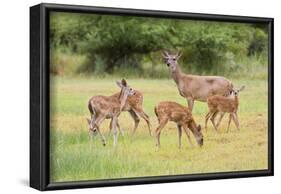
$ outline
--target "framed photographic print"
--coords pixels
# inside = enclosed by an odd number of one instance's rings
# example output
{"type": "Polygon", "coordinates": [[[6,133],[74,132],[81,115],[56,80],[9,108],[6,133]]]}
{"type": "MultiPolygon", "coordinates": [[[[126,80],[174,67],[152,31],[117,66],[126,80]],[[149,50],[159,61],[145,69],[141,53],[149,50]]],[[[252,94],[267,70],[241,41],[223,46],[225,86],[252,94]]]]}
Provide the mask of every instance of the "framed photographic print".
{"type": "Polygon", "coordinates": [[[183,181],[249,177],[273,176],[273,18],[218,15],[130,9],[50,4],[40,4],[30,8],[30,186],[40,190],[46,190],[172,182],[183,181]]]}

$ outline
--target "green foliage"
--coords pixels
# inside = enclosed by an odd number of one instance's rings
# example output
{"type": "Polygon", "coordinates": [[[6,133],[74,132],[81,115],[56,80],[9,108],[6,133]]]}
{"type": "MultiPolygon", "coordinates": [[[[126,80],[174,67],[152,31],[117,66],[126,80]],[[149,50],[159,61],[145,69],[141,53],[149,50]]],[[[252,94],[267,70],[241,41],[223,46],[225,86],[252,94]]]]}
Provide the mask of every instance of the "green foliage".
{"type": "MultiPolygon", "coordinates": [[[[83,63],[74,73],[86,73],[93,72],[97,74],[123,72],[135,73],[141,76],[157,76],[156,69],[157,64],[163,64],[160,52],[164,50],[168,50],[174,52],[178,50],[184,51],[180,64],[190,72],[223,74],[231,69],[231,64],[235,64],[242,59],[245,59],[250,56],[258,55],[265,58],[267,57],[267,39],[268,35],[265,25],[258,25],[234,23],[184,20],[164,19],[159,19],[146,17],[118,16],[88,14],[66,13],[55,12],[51,13],[50,26],[51,49],[71,56],[76,55],[81,55],[86,57],[83,63]],[[151,64],[151,68],[145,68],[146,64],[151,64]]],[[[157,73],[164,75],[162,72],[157,73]]]]}
{"type": "Polygon", "coordinates": [[[256,29],[251,40],[248,50],[248,55],[261,54],[259,53],[266,52],[267,50],[267,43],[268,37],[266,33],[263,32],[265,31],[258,29],[256,29]]]}

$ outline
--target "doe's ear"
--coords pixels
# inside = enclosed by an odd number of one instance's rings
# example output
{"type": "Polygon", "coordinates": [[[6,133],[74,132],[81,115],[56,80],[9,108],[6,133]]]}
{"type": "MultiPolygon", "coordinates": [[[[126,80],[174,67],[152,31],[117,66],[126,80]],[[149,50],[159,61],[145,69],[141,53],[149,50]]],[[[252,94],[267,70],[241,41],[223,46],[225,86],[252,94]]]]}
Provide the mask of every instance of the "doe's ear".
{"type": "Polygon", "coordinates": [[[239,92],[244,90],[245,88],[244,84],[239,90],[239,92]]]}
{"type": "Polygon", "coordinates": [[[163,58],[168,58],[168,52],[167,51],[163,51],[161,54],[163,58]]]}
{"type": "Polygon", "coordinates": [[[180,51],[178,51],[176,55],[177,60],[178,59],[182,56],[182,52],[180,51]]]}

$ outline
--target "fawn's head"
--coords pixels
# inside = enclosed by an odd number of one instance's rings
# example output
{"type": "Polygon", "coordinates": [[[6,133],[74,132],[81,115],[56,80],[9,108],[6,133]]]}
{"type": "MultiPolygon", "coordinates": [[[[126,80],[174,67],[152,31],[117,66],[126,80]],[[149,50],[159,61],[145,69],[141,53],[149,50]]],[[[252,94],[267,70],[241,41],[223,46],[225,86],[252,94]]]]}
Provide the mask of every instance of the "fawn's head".
{"type": "Polygon", "coordinates": [[[166,51],[165,50],[162,54],[162,58],[163,57],[165,62],[172,72],[174,72],[176,69],[178,64],[177,61],[181,56],[181,54],[182,53],[178,52],[175,54],[170,54],[166,51]]]}
{"type": "Polygon", "coordinates": [[[87,120],[89,131],[92,131],[95,135],[97,131],[97,130],[93,125],[91,121],[91,119],[87,118],[87,120]]]}
{"type": "Polygon", "coordinates": [[[238,89],[234,89],[231,91],[231,95],[236,96],[238,96],[240,92],[244,90],[245,88],[244,84],[240,89],[236,90],[238,89]]]}
{"type": "Polygon", "coordinates": [[[125,79],[120,80],[122,81],[116,81],[117,85],[121,88],[121,93],[120,91],[119,99],[121,104],[120,106],[120,110],[122,110],[127,100],[127,97],[130,96],[134,95],[135,93],[135,92],[127,83],[125,79]]]}

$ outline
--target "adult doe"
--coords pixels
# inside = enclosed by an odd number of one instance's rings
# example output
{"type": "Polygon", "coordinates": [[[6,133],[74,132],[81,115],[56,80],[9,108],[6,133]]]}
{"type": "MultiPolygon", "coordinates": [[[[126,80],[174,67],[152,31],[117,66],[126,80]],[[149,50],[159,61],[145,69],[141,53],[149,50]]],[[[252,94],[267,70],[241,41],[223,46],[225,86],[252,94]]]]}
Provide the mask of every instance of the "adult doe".
{"type": "Polygon", "coordinates": [[[114,137],[114,147],[117,143],[117,131],[116,129],[118,121],[118,117],[120,114],[127,101],[128,97],[134,95],[135,91],[130,87],[128,85],[125,79],[122,79],[122,81],[116,81],[117,85],[122,89],[120,90],[119,95],[105,96],[93,96],[88,102],[88,108],[91,114],[91,119],[89,123],[89,134],[91,138],[92,133],[96,132],[100,135],[103,145],[106,145],[105,139],[103,135],[101,134],[99,126],[104,120],[104,119],[108,118],[112,119],[111,124],[110,124],[113,131],[114,137]]]}
{"type": "Polygon", "coordinates": [[[227,79],[223,77],[219,76],[203,76],[186,74],[182,72],[177,62],[181,56],[180,52],[174,55],[167,53],[169,52],[163,51],[162,55],[166,63],[169,68],[171,75],[175,82],[176,82],[179,93],[181,96],[187,99],[189,109],[192,111],[194,103],[194,101],[199,101],[206,102],[208,97],[214,95],[219,95],[228,96],[233,89],[233,84],[227,79]]]}
{"type": "Polygon", "coordinates": [[[160,102],[155,108],[155,113],[158,119],[159,125],[156,129],[156,145],[159,149],[160,145],[160,135],[161,131],[168,122],[168,121],[172,121],[176,123],[177,125],[179,137],[179,148],[181,148],[181,144],[182,128],[183,128],[188,138],[190,143],[192,143],[191,142],[188,129],[193,133],[198,144],[201,146],[203,145],[203,136],[201,132],[201,126],[196,124],[194,120],[191,112],[188,108],[181,105],[175,102],[165,101],[164,102],[160,102]]]}

